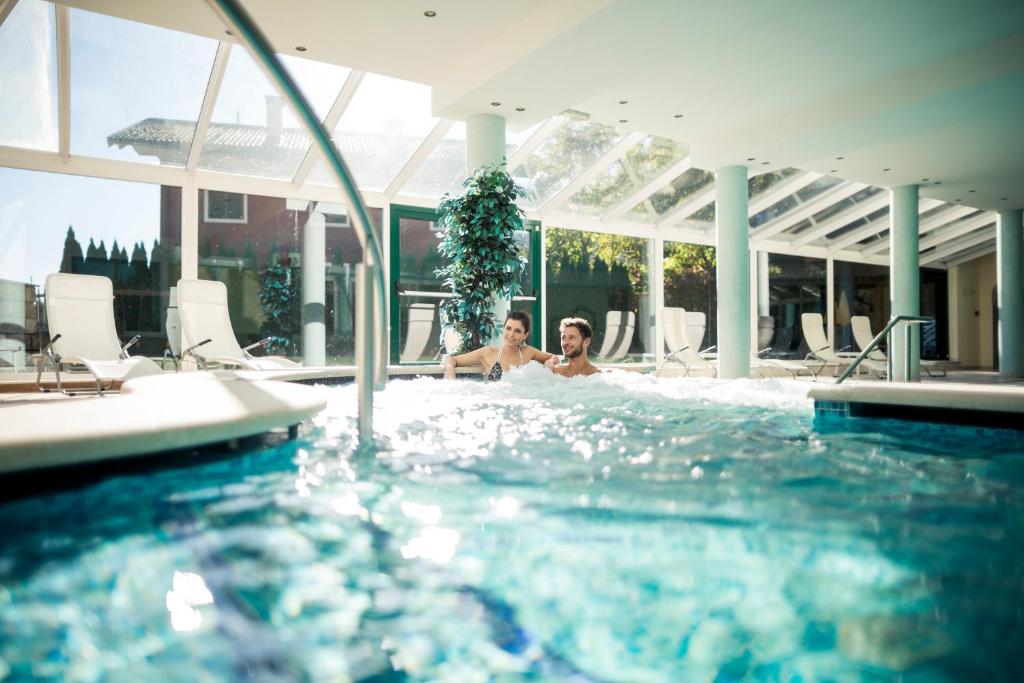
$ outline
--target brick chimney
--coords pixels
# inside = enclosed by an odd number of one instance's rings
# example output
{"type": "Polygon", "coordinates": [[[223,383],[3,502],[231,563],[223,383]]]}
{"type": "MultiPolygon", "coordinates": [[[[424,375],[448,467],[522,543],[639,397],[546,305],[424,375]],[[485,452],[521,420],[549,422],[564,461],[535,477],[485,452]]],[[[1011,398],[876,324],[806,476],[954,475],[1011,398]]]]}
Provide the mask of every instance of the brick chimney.
{"type": "Polygon", "coordinates": [[[265,96],[266,101],[267,119],[266,128],[267,126],[265,145],[276,147],[280,146],[282,130],[283,106],[283,97],[272,95],[265,96]]]}

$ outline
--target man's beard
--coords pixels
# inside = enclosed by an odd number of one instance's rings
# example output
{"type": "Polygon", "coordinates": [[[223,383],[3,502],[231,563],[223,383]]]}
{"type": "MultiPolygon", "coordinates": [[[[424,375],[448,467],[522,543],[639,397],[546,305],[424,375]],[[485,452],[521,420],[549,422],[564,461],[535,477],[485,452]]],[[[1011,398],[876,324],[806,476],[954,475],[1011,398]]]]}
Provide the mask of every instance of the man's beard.
{"type": "Polygon", "coordinates": [[[583,352],[582,347],[577,347],[574,352],[569,352],[562,350],[565,356],[570,359],[574,359],[580,356],[583,352]]]}

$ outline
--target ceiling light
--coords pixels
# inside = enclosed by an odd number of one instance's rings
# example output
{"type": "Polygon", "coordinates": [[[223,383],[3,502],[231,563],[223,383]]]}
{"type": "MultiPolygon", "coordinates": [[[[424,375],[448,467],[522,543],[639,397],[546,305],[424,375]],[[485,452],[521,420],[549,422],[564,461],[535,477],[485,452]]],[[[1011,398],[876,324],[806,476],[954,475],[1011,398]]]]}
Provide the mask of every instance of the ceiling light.
{"type": "Polygon", "coordinates": [[[628,100],[620,100],[617,102],[621,105],[628,104],[628,100]]]}
{"type": "Polygon", "coordinates": [[[1001,201],[1007,201],[1008,198],[1006,197],[1000,197],[1001,201]]]}
{"type": "Polygon", "coordinates": [[[837,155],[836,160],[842,160],[845,158],[842,156],[838,156],[837,155]]]}
{"type": "Polygon", "coordinates": [[[424,16],[428,18],[432,18],[436,17],[437,13],[437,12],[432,10],[428,10],[423,12],[424,16]]]}
{"type": "Polygon", "coordinates": [[[683,118],[683,114],[676,114],[675,113],[674,118],[680,119],[678,118],[683,118]]]}
{"type": "Polygon", "coordinates": [[[838,169],[832,169],[828,172],[831,173],[838,173],[838,169]]]}
{"type": "Polygon", "coordinates": [[[762,165],[769,165],[770,162],[768,161],[764,161],[763,160],[762,165]]]}
{"type": "Polygon", "coordinates": [[[747,161],[754,161],[757,159],[754,157],[749,157],[748,156],[747,161]]]}
{"type": "Polygon", "coordinates": [[[225,30],[226,35],[231,36],[233,36],[234,35],[232,31],[230,30],[225,30]]]}
{"type": "Polygon", "coordinates": [[[489,104],[492,106],[496,107],[501,106],[502,103],[499,101],[493,101],[489,104]]]}
{"type": "Polygon", "coordinates": [[[971,189],[970,188],[969,193],[975,193],[976,191],[975,189],[971,189]]]}
{"type": "Polygon", "coordinates": [[[882,170],[883,172],[887,172],[891,171],[891,168],[883,168],[882,170]]]}
{"type": "Polygon", "coordinates": [[[621,119],[620,118],[619,123],[623,124],[628,123],[628,119],[621,119]]]}
{"type": "Polygon", "coordinates": [[[922,182],[928,182],[929,180],[929,178],[922,178],[922,182]]]}
{"type": "Polygon", "coordinates": [[[304,46],[296,46],[296,51],[300,52],[304,52],[308,49],[304,46]]]}
{"type": "Polygon", "coordinates": [[[953,201],[957,202],[961,202],[962,200],[961,198],[957,198],[953,201]]]}
{"type": "Polygon", "coordinates": [[[525,107],[516,107],[514,111],[521,112],[525,111],[525,107]]]}
{"type": "Polygon", "coordinates": [[[932,184],[937,185],[941,184],[942,181],[936,181],[932,184]]]}

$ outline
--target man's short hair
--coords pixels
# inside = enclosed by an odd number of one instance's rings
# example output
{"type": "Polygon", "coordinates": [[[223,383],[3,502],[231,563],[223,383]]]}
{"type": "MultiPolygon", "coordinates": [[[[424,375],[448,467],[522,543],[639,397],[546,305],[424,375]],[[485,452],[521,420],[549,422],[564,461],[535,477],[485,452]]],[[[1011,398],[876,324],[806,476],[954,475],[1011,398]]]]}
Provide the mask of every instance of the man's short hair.
{"type": "Polygon", "coordinates": [[[576,327],[583,339],[591,339],[593,335],[593,331],[589,322],[583,318],[575,317],[569,317],[561,320],[559,327],[559,331],[561,332],[567,327],[576,327]]]}

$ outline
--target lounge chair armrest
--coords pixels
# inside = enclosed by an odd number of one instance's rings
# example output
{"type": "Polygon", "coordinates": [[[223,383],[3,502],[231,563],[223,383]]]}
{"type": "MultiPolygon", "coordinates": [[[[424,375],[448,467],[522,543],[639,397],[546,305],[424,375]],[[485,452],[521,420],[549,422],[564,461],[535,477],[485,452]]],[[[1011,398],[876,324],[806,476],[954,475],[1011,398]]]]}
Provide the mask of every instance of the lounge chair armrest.
{"type": "Polygon", "coordinates": [[[182,351],[181,358],[190,357],[196,360],[197,364],[201,370],[205,370],[208,367],[206,359],[202,355],[195,353],[194,350],[202,346],[211,342],[212,338],[208,338],[182,351]]]}
{"type": "Polygon", "coordinates": [[[137,343],[141,339],[141,335],[137,334],[120,348],[120,355],[123,359],[127,359],[130,356],[127,352],[129,348],[137,343]]]}
{"type": "Polygon", "coordinates": [[[271,342],[272,337],[268,337],[261,340],[242,348],[242,351],[247,354],[251,350],[265,345],[271,342]]]}
{"type": "Polygon", "coordinates": [[[60,379],[60,356],[53,351],[53,344],[60,339],[62,335],[58,333],[51,338],[41,351],[40,357],[37,363],[37,375],[36,380],[37,390],[42,391],[47,391],[42,387],[41,378],[48,361],[53,363],[58,387],[61,388],[60,379]]]}
{"type": "Polygon", "coordinates": [[[699,352],[701,354],[708,353],[716,350],[717,349],[717,345],[713,345],[704,349],[699,352]]]}

